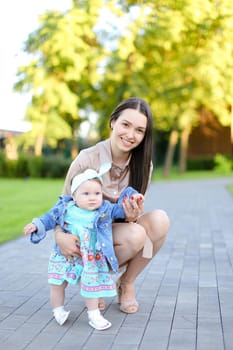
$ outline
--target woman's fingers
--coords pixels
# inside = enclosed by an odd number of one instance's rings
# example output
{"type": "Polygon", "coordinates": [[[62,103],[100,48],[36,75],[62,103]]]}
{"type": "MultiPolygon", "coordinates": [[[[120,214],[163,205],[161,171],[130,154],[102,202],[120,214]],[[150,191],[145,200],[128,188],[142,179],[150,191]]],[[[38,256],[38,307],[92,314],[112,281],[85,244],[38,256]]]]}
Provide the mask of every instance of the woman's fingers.
{"type": "Polygon", "coordinates": [[[56,235],[56,240],[61,250],[63,255],[67,258],[71,256],[81,257],[80,256],[80,250],[78,245],[79,243],[79,239],[75,235],[69,234],[62,232],[57,232],[56,235]]]}
{"type": "Polygon", "coordinates": [[[145,202],[144,196],[140,194],[137,199],[137,202],[139,211],[139,215],[142,215],[144,212],[144,200],[145,202]]]}
{"type": "Polygon", "coordinates": [[[133,196],[130,197],[130,203],[132,208],[135,213],[136,211],[138,215],[141,215],[143,213],[144,209],[144,196],[140,194],[139,195],[135,197],[133,196]]]}
{"type": "Polygon", "coordinates": [[[132,221],[137,221],[138,217],[142,215],[144,212],[144,196],[141,194],[136,194],[138,195],[134,195],[129,198],[125,197],[122,204],[126,215],[126,220],[131,222],[132,221]]]}
{"type": "Polygon", "coordinates": [[[137,203],[136,198],[132,197],[130,199],[126,198],[125,198],[123,202],[123,206],[126,216],[126,220],[129,221],[136,221],[138,217],[140,210],[137,203]]]}

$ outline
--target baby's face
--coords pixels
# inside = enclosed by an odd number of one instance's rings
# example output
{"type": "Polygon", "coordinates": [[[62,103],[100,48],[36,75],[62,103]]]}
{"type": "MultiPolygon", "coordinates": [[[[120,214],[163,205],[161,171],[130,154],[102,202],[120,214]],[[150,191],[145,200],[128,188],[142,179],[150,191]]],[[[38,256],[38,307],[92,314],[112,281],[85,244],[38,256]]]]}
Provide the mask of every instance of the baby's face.
{"type": "Polygon", "coordinates": [[[94,210],[100,207],[102,203],[103,197],[102,190],[102,186],[100,182],[98,180],[92,179],[93,180],[88,180],[84,182],[78,187],[73,196],[73,198],[77,206],[84,209],[90,210],[94,210]]]}

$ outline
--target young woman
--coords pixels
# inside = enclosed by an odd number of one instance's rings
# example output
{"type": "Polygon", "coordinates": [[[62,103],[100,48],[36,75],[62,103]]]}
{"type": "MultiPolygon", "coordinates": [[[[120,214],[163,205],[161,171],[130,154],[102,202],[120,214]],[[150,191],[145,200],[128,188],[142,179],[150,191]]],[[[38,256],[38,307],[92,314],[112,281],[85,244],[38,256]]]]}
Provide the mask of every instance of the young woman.
{"type": "MultiPolygon", "coordinates": [[[[101,164],[110,162],[112,166],[109,172],[103,176],[103,194],[105,199],[116,202],[122,192],[127,186],[131,186],[144,195],[150,183],[152,168],[152,137],[153,131],[151,110],[146,102],[142,98],[132,97],[120,103],[111,114],[110,119],[111,134],[109,139],[104,140],[89,148],[82,150],[70,166],[65,181],[63,194],[70,195],[71,185],[73,177],[88,168],[92,168],[98,171],[101,164]]],[[[118,280],[118,299],[121,311],[127,313],[136,313],[139,306],[135,297],[134,284],[137,277],[159,250],[164,242],[169,228],[169,219],[165,211],[157,209],[144,214],[144,204],[133,197],[123,203],[126,216],[125,222],[114,222],[112,228],[115,253],[120,266],[125,266],[125,271],[118,280]]],[[[72,235],[67,236],[58,226],[55,231],[55,239],[64,255],[68,258],[79,255],[78,240],[76,236],[72,235]]],[[[104,309],[104,300],[100,300],[100,308],[104,309]]]]}

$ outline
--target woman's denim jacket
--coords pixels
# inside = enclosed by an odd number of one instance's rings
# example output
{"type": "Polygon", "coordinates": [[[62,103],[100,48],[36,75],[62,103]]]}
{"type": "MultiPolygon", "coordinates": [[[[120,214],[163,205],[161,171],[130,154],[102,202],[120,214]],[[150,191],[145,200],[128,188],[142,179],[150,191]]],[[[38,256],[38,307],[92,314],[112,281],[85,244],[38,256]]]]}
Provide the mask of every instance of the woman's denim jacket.
{"type": "MultiPolygon", "coordinates": [[[[122,206],[122,202],[125,196],[130,197],[138,192],[131,187],[127,187],[121,194],[117,203],[112,203],[107,200],[103,200],[101,207],[97,210],[97,214],[94,220],[94,227],[97,233],[97,240],[100,245],[103,252],[106,257],[112,268],[115,273],[118,269],[118,263],[115,254],[113,245],[112,234],[112,222],[117,219],[125,219],[125,213],[122,206]]],[[[59,199],[55,205],[51,208],[49,212],[45,214],[38,218],[35,218],[31,221],[37,226],[37,231],[32,233],[30,237],[32,243],[39,243],[46,235],[46,231],[54,229],[56,225],[60,225],[63,230],[68,233],[64,220],[64,216],[68,202],[73,201],[72,196],[59,196],[59,199]]],[[[58,254],[62,254],[56,242],[54,248],[58,254]]]]}

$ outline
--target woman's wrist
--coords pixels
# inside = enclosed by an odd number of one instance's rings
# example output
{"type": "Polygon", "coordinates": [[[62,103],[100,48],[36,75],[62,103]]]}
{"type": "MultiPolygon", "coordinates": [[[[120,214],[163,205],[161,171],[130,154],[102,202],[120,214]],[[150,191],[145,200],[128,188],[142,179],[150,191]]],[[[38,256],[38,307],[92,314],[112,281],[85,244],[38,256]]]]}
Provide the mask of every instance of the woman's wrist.
{"type": "Polygon", "coordinates": [[[64,232],[58,224],[54,229],[54,235],[56,243],[58,243],[59,239],[59,238],[63,236],[64,232]]]}
{"type": "Polygon", "coordinates": [[[129,217],[131,218],[126,218],[126,220],[125,221],[129,223],[136,223],[138,219],[138,217],[129,217]]]}

